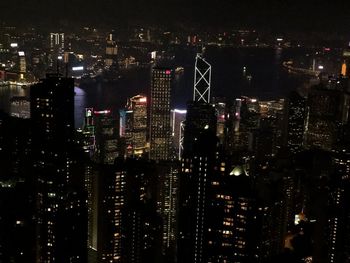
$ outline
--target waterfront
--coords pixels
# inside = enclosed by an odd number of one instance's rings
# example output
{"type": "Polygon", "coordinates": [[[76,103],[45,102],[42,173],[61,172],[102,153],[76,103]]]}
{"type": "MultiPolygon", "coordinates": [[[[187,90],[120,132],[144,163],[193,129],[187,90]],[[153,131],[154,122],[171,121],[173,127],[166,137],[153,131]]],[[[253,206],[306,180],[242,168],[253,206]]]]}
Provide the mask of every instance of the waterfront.
{"type": "MultiPolygon", "coordinates": [[[[247,48],[241,49],[208,47],[206,51],[205,55],[208,62],[212,64],[212,95],[220,97],[233,98],[242,95],[256,97],[263,100],[280,98],[285,96],[291,90],[300,86],[303,81],[303,77],[296,75],[290,75],[282,66],[283,61],[299,56],[307,51],[300,49],[247,48]]],[[[150,68],[141,68],[132,70],[121,79],[116,82],[108,83],[110,82],[96,81],[84,86],[75,88],[75,110],[76,128],[80,127],[83,123],[83,118],[84,108],[89,107],[93,107],[99,109],[110,109],[115,113],[126,104],[127,98],[141,93],[148,95],[150,83],[150,68]]],[[[175,77],[174,81],[172,101],[172,107],[185,108],[188,101],[191,100],[193,92],[193,79],[195,51],[191,49],[185,49],[179,48],[174,51],[175,55],[174,65],[184,67],[184,73],[175,77]]],[[[21,96],[28,95],[28,88],[24,89],[20,87],[3,87],[0,92],[1,96],[0,103],[0,108],[9,111],[9,99],[13,96],[21,96]]]]}

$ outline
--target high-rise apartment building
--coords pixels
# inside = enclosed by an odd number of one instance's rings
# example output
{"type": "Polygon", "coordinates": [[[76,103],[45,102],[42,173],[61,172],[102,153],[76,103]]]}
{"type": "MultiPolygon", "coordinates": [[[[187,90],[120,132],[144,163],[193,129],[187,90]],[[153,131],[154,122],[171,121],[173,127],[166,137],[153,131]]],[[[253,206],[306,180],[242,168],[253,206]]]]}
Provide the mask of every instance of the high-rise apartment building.
{"type": "Polygon", "coordinates": [[[87,232],[86,221],[86,203],[84,193],[84,173],[79,166],[79,157],[74,145],[74,79],[64,78],[57,74],[48,76],[30,88],[32,135],[33,169],[37,183],[37,208],[37,234],[38,238],[37,247],[37,262],[47,263],[58,262],[84,262],[86,258],[86,236],[87,232]]]}

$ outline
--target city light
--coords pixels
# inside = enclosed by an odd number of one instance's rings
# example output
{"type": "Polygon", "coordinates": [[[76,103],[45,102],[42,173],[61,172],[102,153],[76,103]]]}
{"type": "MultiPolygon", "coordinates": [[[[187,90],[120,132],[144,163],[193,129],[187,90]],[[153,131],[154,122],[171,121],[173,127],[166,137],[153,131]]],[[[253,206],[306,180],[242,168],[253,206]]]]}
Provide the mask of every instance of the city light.
{"type": "Polygon", "coordinates": [[[76,66],[71,68],[73,69],[71,70],[76,71],[83,71],[84,69],[84,67],[82,66],[76,66]]]}
{"type": "Polygon", "coordinates": [[[98,115],[105,114],[109,114],[112,112],[109,110],[105,110],[101,111],[94,111],[94,114],[98,115]]]}
{"type": "Polygon", "coordinates": [[[187,110],[178,109],[174,109],[174,112],[177,113],[182,114],[186,114],[187,112],[187,110]]]}
{"type": "Polygon", "coordinates": [[[295,1],[254,5],[243,0],[220,3],[186,1],[176,4],[154,1],[99,1],[98,5],[85,1],[70,1],[69,5],[35,5],[29,0],[18,5],[18,1],[7,1],[1,18],[0,43],[0,217],[0,262],[76,263],[95,262],[181,263],[230,262],[303,262],[340,263],[349,261],[350,233],[349,181],[350,175],[350,72],[350,49],[348,32],[350,1],[320,5],[295,1]]]}

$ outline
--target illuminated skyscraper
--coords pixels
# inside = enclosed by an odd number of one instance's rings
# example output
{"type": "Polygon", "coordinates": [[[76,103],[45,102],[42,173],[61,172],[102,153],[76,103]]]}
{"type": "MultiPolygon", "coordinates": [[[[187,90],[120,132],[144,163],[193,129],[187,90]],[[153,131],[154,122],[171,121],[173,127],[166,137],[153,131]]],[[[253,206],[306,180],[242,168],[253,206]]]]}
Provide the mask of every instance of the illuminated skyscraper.
{"type": "Polygon", "coordinates": [[[196,58],[195,67],[194,86],[193,101],[208,103],[210,102],[210,98],[211,78],[211,65],[199,54],[197,54],[196,58]]]}
{"type": "Polygon", "coordinates": [[[117,59],[118,49],[118,48],[115,41],[113,39],[113,35],[111,34],[109,34],[107,41],[106,50],[106,54],[105,63],[106,69],[111,68],[111,66],[118,63],[117,59]]]}
{"type": "Polygon", "coordinates": [[[128,103],[125,110],[120,110],[120,136],[125,139],[126,147],[126,156],[142,156],[147,150],[147,96],[138,95],[129,99],[128,103]]]}
{"type": "Polygon", "coordinates": [[[306,100],[302,97],[295,91],[290,94],[287,101],[287,122],[288,120],[287,129],[287,145],[291,152],[296,153],[301,151],[303,143],[304,133],[305,128],[306,108],[306,100]]]}
{"type": "Polygon", "coordinates": [[[187,111],[188,110],[173,109],[175,110],[171,110],[171,126],[172,130],[173,146],[174,150],[178,153],[178,157],[180,161],[182,155],[183,149],[184,126],[187,111]]]}
{"type": "Polygon", "coordinates": [[[95,129],[96,149],[94,158],[98,163],[113,164],[115,160],[119,155],[118,148],[118,141],[117,122],[110,110],[106,110],[96,111],[96,109],[93,113],[93,117],[95,129]]]}
{"type": "Polygon", "coordinates": [[[86,107],[85,112],[84,124],[82,132],[83,136],[83,147],[85,152],[88,153],[91,158],[95,152],[96,148],[95,130],[93,114],[94,114],[94,109],[92,108],[87,108],[86,107]]]}
{"type": "Polygon", "coordinates": [[[50,45],[49,65],[51,67],[53,67],[55,63],[59,63],[57,61],[59,56],[63,56],[65,49],[65,34],[63,33],[50,33],[49,43],[50,45]]]}
{"type": "Polygon", "coordinates": [[[170,104],[171,84],[172,80],[172,71],[167,68],[152,68],[151,86],[150,109],[150,159],[155,160],[169,160],[171,157],[171,137],[170,114],[171,113],[170,104]]]}

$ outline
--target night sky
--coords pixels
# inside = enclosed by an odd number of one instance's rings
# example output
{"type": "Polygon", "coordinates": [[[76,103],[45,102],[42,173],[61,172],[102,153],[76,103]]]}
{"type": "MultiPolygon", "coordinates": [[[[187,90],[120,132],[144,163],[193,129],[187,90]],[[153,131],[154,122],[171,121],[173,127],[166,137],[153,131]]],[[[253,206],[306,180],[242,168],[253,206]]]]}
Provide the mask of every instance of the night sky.
{"type": "Polygon", "coordinates": [[[64,25],[73,23],[80,24],[91,24],[98,23],[106,25],[122,25],[147,23],[160,25],[174,25],[184,23],[207,26],[241,26],[263,28],[268,28],[280,30],[346,31],[350,26],[350,1],[333,1],[267,0],[214,0],[210,1],[190,0],[60,0],[0,0],[0,7],[3,19],[12,23],[55,26],[59,23],[64,25]]]}

